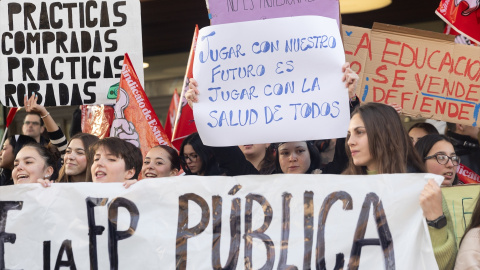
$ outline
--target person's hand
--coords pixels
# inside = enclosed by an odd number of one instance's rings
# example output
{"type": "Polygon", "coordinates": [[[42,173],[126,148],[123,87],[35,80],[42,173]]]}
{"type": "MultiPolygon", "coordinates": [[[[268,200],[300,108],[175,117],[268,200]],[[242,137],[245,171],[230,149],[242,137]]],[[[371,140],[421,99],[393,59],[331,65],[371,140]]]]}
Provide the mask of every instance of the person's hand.
{"type": "Polygon", "coordinates": [[[50,184],[54,182],[47,179],[38,179],[37,182],[38,183],[42,185],[42,186],[46,188],[51,186],[52,185],[50,184]]]}
{"type": "Polygon", "coordinates": [[[192,78],[189,81],[189,88],[185,95],[186,100],[187,100],[190,107],[193,108],[193,103],[197,103],[198,101],[198,96],[200,93],[197,87],[198,87],[198,84],[196,80],[192,78]]]}
{"type": "Polygon", "coordinates": [[[420,205],[423,211],[424,216],[427,220],[432,221],[438,218],[443,215],[442,200],[442,193],[440,187],[433,179],[429,179],[428,183],[425,186],[420,196],[420,205]]]}
{"type": "Polygon", "coordinates": [[[123,182],[123,186],[127,189],[128,188],[134,184],[138,182],[138,180],[137,179],[133,179],[131,180],[127,180],[123,182]]]}
{"type": "Polygon", "coordinates": [[[350,67],[350,63],[346,62],[342,67],[343,76],[342,77],[342,82],[346,83],[345,84],[345,87],[348,88],[348,92],[350,100],[356,96],[356,90],[359,79],[359,77],[350,67]]]}
{"type": "Polygon", "coordinates": [[[402,111],[403,108],[395,103],[391,103],[393,104],[387,104],[390,106],[394,108],[399,115],[403,112],[402,111]]]}
{"type": "Polygon", "coordinates": [[[49,113],[48,112],[44,106],[39,104],[37,104],[38,98],[38,96],[37,95],[33,95],[29,97],[31,98],[27,98],[27,95],[24,96],[24,101],[25,111],[28,113],[36,113],[40,115],[41,116],[45,116],[49,113]]]}

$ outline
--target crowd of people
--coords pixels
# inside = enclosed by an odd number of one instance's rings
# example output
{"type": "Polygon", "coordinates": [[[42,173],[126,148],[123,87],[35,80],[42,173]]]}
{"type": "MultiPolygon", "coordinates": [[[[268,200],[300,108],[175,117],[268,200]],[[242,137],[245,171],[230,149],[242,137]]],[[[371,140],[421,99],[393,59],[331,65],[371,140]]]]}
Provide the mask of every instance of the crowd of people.
{"type": "MultiPolygon", "coordinates": [[[[355,175],[429,172],[444,176],[443,186],[456,185],[456,169],[460,162],[480,174],[480,150],[478,138],[479,128],[456,124],[448,124],[446,135],[440,135],[436,128],[425,123],[414,125],[407,133],[400,118],[398,107],[375,103],[360,104],[354,93],[359,78],[346,63],[343,67],[345,85],[349,92],[351,116],[347,137],[334,140],[283,142],[225,147],[210,147],[204,145],[198,133],[193,133],[184,140],[179,151],[163,145],[156,146],[150,149],[144,159],[139,148],[126,141],[114,137],[101,139],[89,134],[77,133],[68,141],[45,107],[37,103],[37,97],[25,98],[25,109],[27,113],[22,127],[23,135],[12,135],[7,138],[0,153],[0,185],[39,183],[46,187],[54,183],[93,182],[97,183],[122,182],[126,188],[136,183],[139,179],[169,177],[186,174],[203,176],[222,175],[230,176],[256,174],[336,174],[355,175]],[[49,141],[40,135],[45,128],[48,133],[49,141]]],[[[439,185],[431,179],[422,191],[419,202],[427,222],[435,256],[440,269],[477,269],[480,265],[480,201],[476,205],[471,222],[461,243],[458,255],[452,220],[439,185]]],[[[192,107],[198,100],[199,91],[197,82],[192,78],[186,97],[192,107]]]]}

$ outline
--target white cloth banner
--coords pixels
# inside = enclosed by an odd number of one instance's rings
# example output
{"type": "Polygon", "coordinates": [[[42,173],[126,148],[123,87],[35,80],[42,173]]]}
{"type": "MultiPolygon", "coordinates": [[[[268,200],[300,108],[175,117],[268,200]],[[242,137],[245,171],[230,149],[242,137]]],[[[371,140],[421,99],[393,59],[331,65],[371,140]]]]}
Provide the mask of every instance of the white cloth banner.
{"type": "Polygon", "coordinates": [[[334,19],[317,16],[301,16],[209,26],[201,29],[196,47],[193,72],[200,91],[199,100],[194,107],[195,123],[204,144],[214,146],[224,146],[248,144],[337,138],[346,136],[350,112],[347,90],[341,80],[343,74],[341,68],[345,61],[344,51],[337,23],[334,19]]]}
{"type": "Polygon", "coordinates": [[[426,182],[423,173],[367,176],[313,175],[288,175],[221,177],[202,177],[192,176],[150,180],[143,180],[126,190],[121,184],[54,184],[48,189],[36,184],[2,187],[0,193],[0,268],[11,269],[78,269],[207,269],[226,267],[230,269],[275,269],[290,265],[303,269],[315,269],[317,263],[331,269],[344,258],[344,269],[357,269],[353,265],[359,264],[359,269],[437,269],[427,229],[419,203],[419,195],[426,182]]]}
{"type": "Polygon", "coordinates": [[[30,96],[36,93],[39,102],[45,106],[112,104],[116,102],[116,89],[114,85],[119,83],[124,54],[128,53],[132,61],[140,81],[143,85],[143,57],[140,0],[106,0],[102,1],[72,0],[57,1],[53,0],[34,1],[24,0],[1,0],[0,5],[0,32],[2,36],[0,64],[0,102],[7,107],[22,107],[24,95],[30,96]]]}

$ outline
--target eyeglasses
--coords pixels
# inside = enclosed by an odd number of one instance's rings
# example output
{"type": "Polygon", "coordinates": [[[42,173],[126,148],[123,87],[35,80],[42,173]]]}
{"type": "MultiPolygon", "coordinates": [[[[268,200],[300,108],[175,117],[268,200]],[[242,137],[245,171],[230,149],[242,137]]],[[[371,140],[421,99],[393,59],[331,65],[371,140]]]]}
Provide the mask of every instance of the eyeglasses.
{"type": "Polygon", "coordinates": [[[38,126],[40,125],[40,122],[25,121],[24,124],[24,125],[28,125],[27,126],[29,125],[38,126]]]}
{"type": "Polygon", "coordinates": [[[430,159],[435,158],[439,164],[443,165],[447,164],[449,160],[451,160],[453,165],[456,166],[460,163],[460,157],[456,156],[449,156],[445,154],[433,154],[435,155],[428,156],[423,159],[427,160],[430,159]]]}
{"type": "Polygon", "coordinates": [[[181,161],[185,164],[186,164],[188,159],[189,160],[192,162],[196,162],[196,161],[198,157],[198,155],[196,154],[189,154],[191,155],[187,155],[181,156],[181,161]]]}

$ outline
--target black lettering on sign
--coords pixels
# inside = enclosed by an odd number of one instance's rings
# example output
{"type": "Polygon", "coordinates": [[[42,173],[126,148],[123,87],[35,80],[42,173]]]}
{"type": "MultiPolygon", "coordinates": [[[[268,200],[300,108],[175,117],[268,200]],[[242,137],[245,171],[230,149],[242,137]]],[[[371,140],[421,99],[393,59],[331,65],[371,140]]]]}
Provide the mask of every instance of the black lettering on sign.
{"type": "Polygon", "coordinates": [[[372,245],[380,245],[383,250],[385,262],[385,270],[391,270],[395,269],[395,262],[393,240],[391,233],[389,229],[382,202],[375,193],[368,193],[363,204],[357,225],[350,257],[348,269],[357,270],[359,266],[360,260],[361,250],[363,246],[372,245]],[[376,224],[379,238],[375,239],[364,239],[368,222],[368,215],[372,204],[374,206],[373,213],[376,224]]]}
{"type": "Polygon", "coordinates": [[[5,243],[9,243],[14,244],[16,240],[16,234],[5,232],[6,227],[7,217],[8,211],[13,210],[22,210],[23,205],[23,201],[0,201],[0,269],[5,269],[5,243]]]}
{"type": "Polygon", "coordinates": [[[109,203],[108,212],[108,222],[109,226],[108,231],[109,240],[108,240],[110,264],[110,270],[118,270],[118,241],[126,239],[130,237],[134,234],[138,224],[139,218],[139,211],[135,204],[131,201],[125,198],[115,198],[109,203]],[[124,231],[117,231],[118,210],[121,207],[125,208],[130,214],[130,224],[128,229],[124,231]]]}
{"type": "MultiPolygon", "coordinates": [[[[350,195],[343,191],[338,191],[330,194],[325,198],[320,211],[318,229],[317,239],[316,258],[316,268],[322,270],[326,270],[325,251],[325,226],[327,217],[331,207],[336,201],[341,200],[343,203],[343,210],[352,210],[353,206],[353,201],[350,195]]],[[[345,254],[341,253],[336,254],[336,259],[335,270],[343,269],[344,263],[344,255],[345,254]]]]}
{"type": "Polygon", "coordinates": [[[111,47],[107,48],[105,48],[105,52],[113,52],[117,50],[118,48],[118,44],[116,40],[112,39],[110,39],[110,34],[116,34],[117,32],[117,30],[115,29],[112,29],[105,31],[104,35],[104,39],[106,43],[111,45],[111,47]]]}
{"type": "Polygon", "coordinates": [[[114,8],[114,16],[118,17],[116,18],[121,18],[121,21],[119,22],[115,22],[114,21],[113,26],[118,27],[120,27],[126,24],[127,20],[127,18],[126,14],[121,12],[119,9],[120,6],[126,6],[126,1],[117,1],[119,2],[115,2],[113,6],[114,8]]]}
{"type": "Polygon", "coordinates": [[[33,53],[40,54],[40,44],[41,42],[40,37],[40,33],[27,33],[26,41],[27,45],[27,52],[28,54],[32,54],[32,45],[35,45],[35,52],[33,53]]]}
{"type": "MultiPolygon", "coordinates": [[[[92,104],[94,104],[96,101],[96,97],[95,93],[91,92],[89,92],[89,87],[93,87],[93,89],[96,85],[96,82],[92,81],[94,82],[86,82],[84,85],[83,93],[87,96],[91,98],[87,100],[84,100],[82,104],[70,104],[73,105],[92,104]]],[[[73,101],[73,97],[72,99],[72,103],[74,103],[73,101]]]]}
{"type": "Polygon", "coordinates": [[[100,27],[110,27],[110,22],[108,11],[108,6],[106,1],[102,1],[100,16],[100,27]]]}
{"type": "Polygon", "coordinates": [[[210,212],[208,205],[204,199],[198,195],[192,193],[188,193],[183,195],[179,197],[179,212],[177,229],[176,244],[176,270],[185,270],[187,263],[187,243],[188,239],[196,236],[201,233],[205,230],[209,223],[210,212]],[[188,204],[189,200],[195,202],[201,209],[201,219],[199,223],[193,227],[188,228],[188,204]]]}
{"type": "Polygon", "coordinates": [[[41,5],[40,17],[39,28],[41,30],[46,30],[50,29],[49,16],[48,18],[47,6],[45,2],[42,2],[41,5]]]}
{"type": "Polygon", "coordinates": [[[95,218],[94,207],[99,206],[105,206],[109,198],[95,198],[87,197],[86,200],[87,212],[89,232],[89,244],[90,266],[90,270],[98,270],[97,247],[97,240],[96,236],[101,235],[106,228],[102,226],[97,226],[95,222],[95,218]]]}
{"type": "Polygon", "coordinates": [[[225,267],[222,267],[221,262],[220,248],[222,220],[222,198],[219,196],[212,196],[212,205],[213,227],[212,250],[212,268],[217,270],[222,269],[236,269],[238,261],[241,236],[241,232],[240,228],[241,224],[241,201],[238,197],[232,200],[230,219],[230,244],[229,255],[225,267]]]}
{"type": "Polygon", "coordinates": [[[246,196],[245,211],[245,233],[244,237],[245,241],[245,269],[252,270],[252,252],[253,238],[257,238],[262,240],[265,245],[267,254],[267,260],[263,266],[258,269],[272,269],[274,264],[275,258],[275,250],[273,242],[269,236],[265,232],[269,227],[271,223],[273,215],[273,212],[270,204],[263,196],[255,194],[249,194],[246,196]],[[254,231],[252,231],[252,215],[253,201],[258,202],[261,206],[263,210],[264,214],[264,222],[261,227],[254,231]]]}
{"type": "Polygon", "coordinates": [[[314,220],[314,206],[313,199],[314,193],[311,191],[306,191],[304,194],[304,259],[303,270],[311,270],[311,261],[313,242],[314,220]]]}
{"type": "Polygon", "coordinates": [[[8,13],[9,31],[13,31],[14,29],[13,15],[18,14],[21,12],[22,8],[20,4],[16,3],[9,3],[8,6],[8,13]]]}
{"type": "Polygon", "coordinates": [[[64,240],[59,251],[55,265],[55,266],[54,270],[58,270],[62,267],[68,267],[72,270],[76,270],[77,269],[75,263],[72,249],[72,245],[71,240],[64,240]],[[67,257],[67,261],[62,261],[62,258],[64,253],[66,253],[67,257]]]}
{"type": "Polygon", "coordinates": [[[290,193],[284,193],[282,196],[283,200],[282,207],[282,220],[281,243],[281,250],[278,268],[280,270],[297,270],[299,267],[292,265],[287,265],[286,263],[288,256],[288,244],[290,228],[290,203],[292,196],[290,193]]]}
{"type": "Polygon", "coordinates": [[[16,69],[20,67],[20,62],[18,58],[14,57],[8,57],[7,61],[8,69],[8,81],[10,81],[10,82],[14,80],[13,77],[13,70],[16,69]]]}
{"type": "Polygon", "coordinates": [[[37,29],[32,16],[31,15],[36,9],[36,8],[35,4],[31,3],[24,3],[24,30],[29,30],[28,27],[28,20],[31,24],[32,30],[37,30],[37,29]]]}
{"type": "Polygon", "coordinates": [[[63,24],[63,20],[59,18],[58,22],[55,18],[55,8],[57,8],[60,10],[62,10],[62,4],[59,2],[55,2],[51,4],[49,10],[50,8],[50,24],[52,28],[57,29],[58,29],[62,28],[63,24]]]}
{"type": "Polygon", "coordinates": [[[16,88],[15,85],[11,84],[6,84],[5,86],[5,90],[6,106],[8,107],[10,106],[15,107],[17,106],[15,100],[13,96],[16,92],[16,88]]]}

